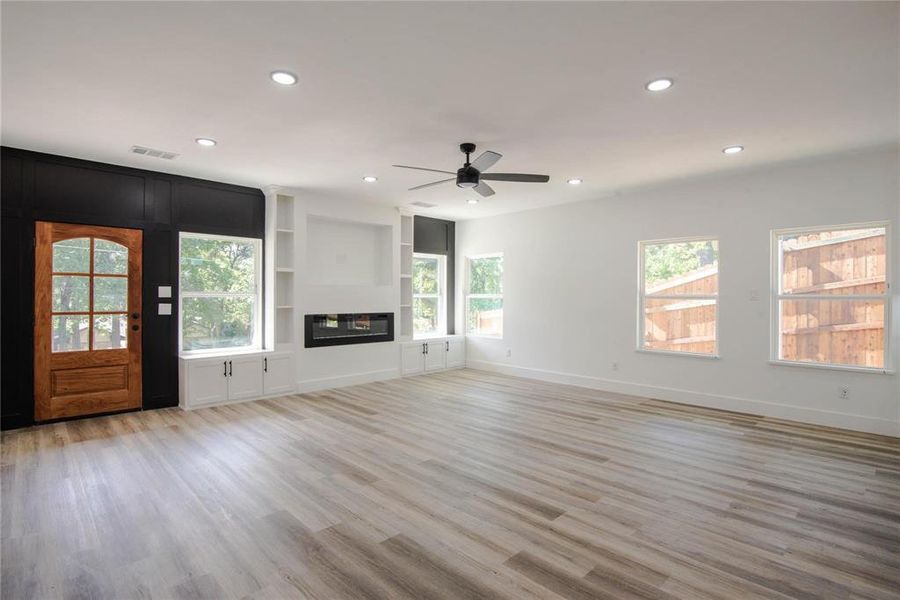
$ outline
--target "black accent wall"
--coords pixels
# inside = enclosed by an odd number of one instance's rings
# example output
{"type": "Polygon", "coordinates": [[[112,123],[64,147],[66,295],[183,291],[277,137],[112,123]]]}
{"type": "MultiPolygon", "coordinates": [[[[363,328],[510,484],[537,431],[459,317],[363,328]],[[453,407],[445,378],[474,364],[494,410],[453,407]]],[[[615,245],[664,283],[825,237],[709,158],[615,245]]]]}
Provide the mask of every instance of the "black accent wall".
{"type": "Polygon", "coordinates": [[[178,231],[183,231],[264,238],[265,200],[261,190],[179,176],[4,147],[0,151],[0,205],[2,209],[0,296],[0,424],[4,430],[33,424],[33,362],[34,224],[37,220],[143,229],[143,405],[145,409],[178,405],[177,357],[178,231]],[[173,315],[156,315],[157,289],[161,285],[173,286],[173,315]]]}
{"type": "Polygon", "coordinates": [[[419,253],[425,253],[442,255],[446,256],[447,274],[447,334],[455,334],[454,320],[455,290],[455,222],[416,215],[414,219],[414,230],[413,251],[419,253]]]}

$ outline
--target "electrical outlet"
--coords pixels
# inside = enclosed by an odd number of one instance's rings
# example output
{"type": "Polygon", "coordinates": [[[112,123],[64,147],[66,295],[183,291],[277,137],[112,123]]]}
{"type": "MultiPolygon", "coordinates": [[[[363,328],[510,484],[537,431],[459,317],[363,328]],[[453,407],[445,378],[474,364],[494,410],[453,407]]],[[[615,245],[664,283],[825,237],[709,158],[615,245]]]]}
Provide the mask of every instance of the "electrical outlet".
{"type": "Polygon", "coordinates": [[[839,397],[842,399],[848,399],[849,397],[849,388],[845,386],[841,386],[839,389],[839,397]]]}
{"type": "Polygon", "coordinates": [[[506,357],[509,358],[511,357],[511,349],[507,348],[506,351],[506,357]]]}
{"type": "Polygon", "coordinates": [[[618,363],[617,361],[613,361],[611,364],[613,372],[614,371],[618,371],[618,363]]]}

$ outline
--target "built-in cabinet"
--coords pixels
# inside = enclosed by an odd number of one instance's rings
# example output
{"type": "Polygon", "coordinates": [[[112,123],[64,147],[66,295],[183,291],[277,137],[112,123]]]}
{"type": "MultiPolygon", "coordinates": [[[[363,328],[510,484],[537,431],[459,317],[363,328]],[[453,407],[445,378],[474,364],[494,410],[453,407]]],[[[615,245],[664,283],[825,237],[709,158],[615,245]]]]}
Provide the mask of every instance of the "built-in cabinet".
{"type": "Polygon", "coordinates": [[[296,389],[294,359],[293,353],[281,352],[260,352],[202,357],[180,357],[179,362],[179,406],[186,410],[200,407],[294,393],[296,389]]]}
{"type": "Polygon", "coordinates": [[[423,373],[465,367],[465,338],[461,336],[447,336],[418,341],[401,343],[401,369],[404,376],[415,375],[423,373]]]}

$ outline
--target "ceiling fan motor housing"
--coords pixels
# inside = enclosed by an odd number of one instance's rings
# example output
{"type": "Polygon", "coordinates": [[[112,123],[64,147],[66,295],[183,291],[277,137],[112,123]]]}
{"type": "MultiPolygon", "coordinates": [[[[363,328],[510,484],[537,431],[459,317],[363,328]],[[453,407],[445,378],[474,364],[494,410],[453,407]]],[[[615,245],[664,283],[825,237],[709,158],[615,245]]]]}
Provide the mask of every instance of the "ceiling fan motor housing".
{"type": "Polygon", "coordinates": [[[461,167],[457,172],[457,178],[456,185],[461,188],[472,188],[479,184],[479,171],[473,167],[469,166],[461,167]]]}

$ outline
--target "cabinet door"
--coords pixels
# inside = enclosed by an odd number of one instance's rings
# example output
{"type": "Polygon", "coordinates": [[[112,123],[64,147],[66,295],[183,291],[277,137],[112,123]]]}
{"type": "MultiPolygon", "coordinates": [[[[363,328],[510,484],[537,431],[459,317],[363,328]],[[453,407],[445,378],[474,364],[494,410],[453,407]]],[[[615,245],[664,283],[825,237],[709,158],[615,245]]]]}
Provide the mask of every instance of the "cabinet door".
{"type": "Polygon", "coordinates": [[[425,357],[425,371],[443,370],[446,366],[446,340],[433,340],[428,342],[425,357]]]}
{"type": "Polygon", "coordinates": [[[187,361],[185,372],[186,379],[185,384],[186,395],[185,402],[186,407],[191,408],[214,403],[225,402],[228,398],[227,359],[211,359],[209,360],[193,360],[187,361]]]}
{"type": "Polygon", "coordinates": [[[449,340],[447,344],[446,368],[460,368],[465,366],[465,338],[455,338],[449,340]]]}
{"type": "Polygon", "coordinates": [[[403,375],[413,375],[423,372],[424,366],[424,343],[418,342],[406,343],[401,345],[401,369],[403,375]]]}
{"type": "Polygon", "coordinates": [[[296,392],[294,358],[294,354],[275,354],[263,356],[263,383],[265,395],[284,394],[291,394],[296,392]]]}
{"type": "Polygon", "coordinates": [[[263,365],[262,357],[258,355],[249,355],[247,356],[238,356],[228,359],[229,376],[228,381],[228,400],[248,399],[263,396],[263,365]]]}

